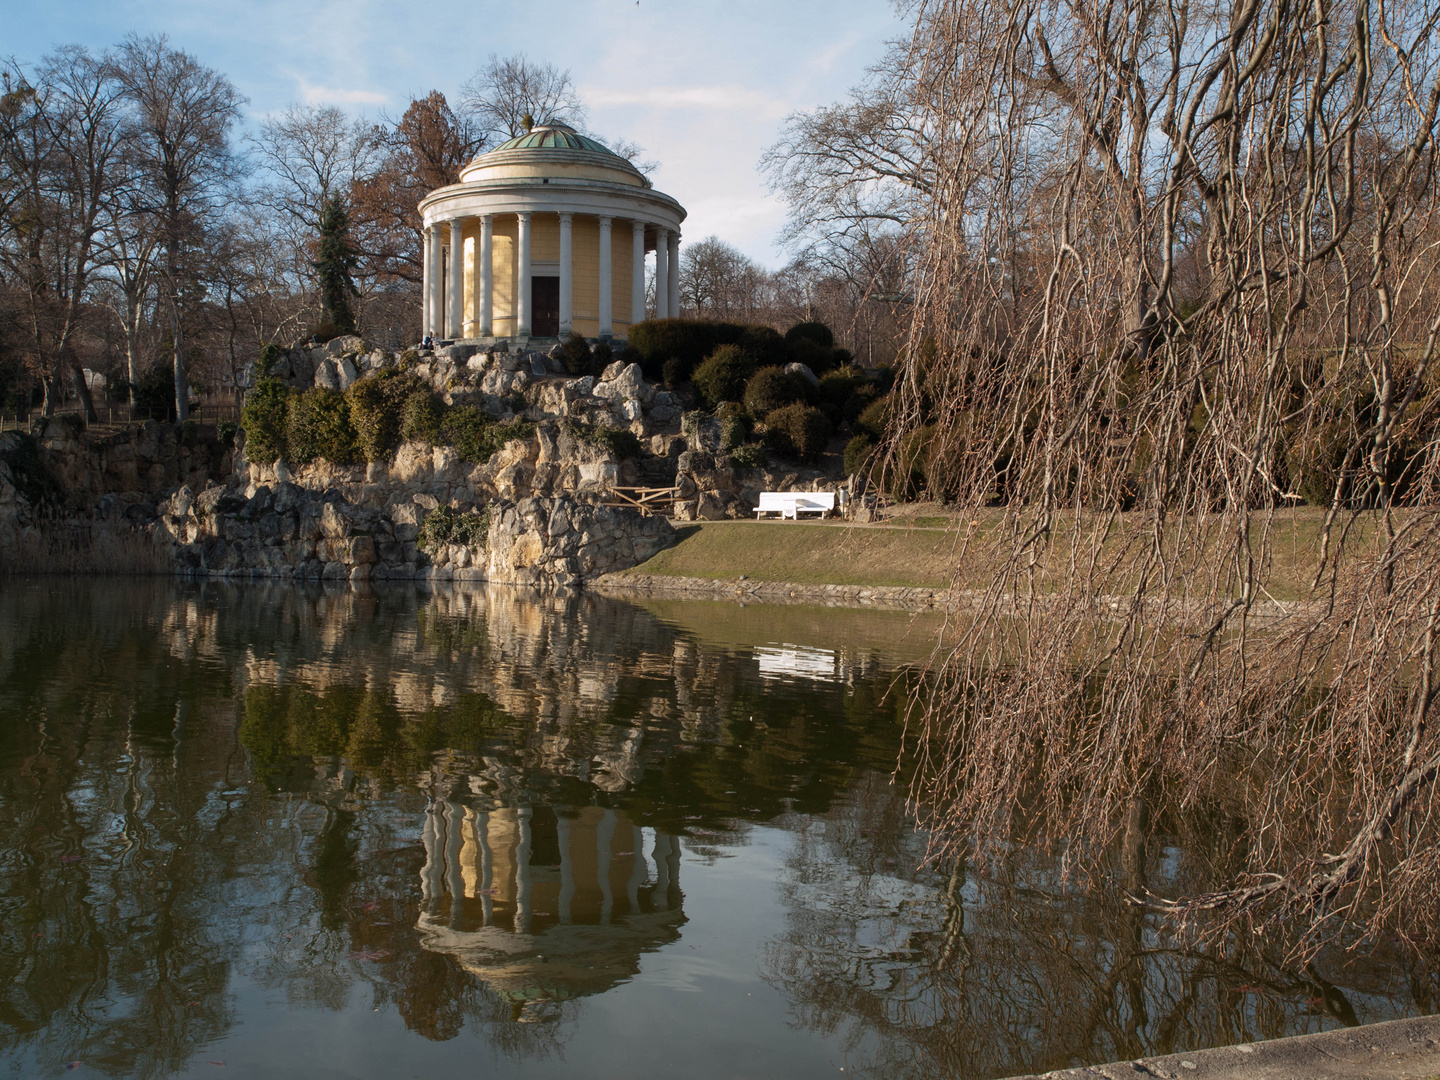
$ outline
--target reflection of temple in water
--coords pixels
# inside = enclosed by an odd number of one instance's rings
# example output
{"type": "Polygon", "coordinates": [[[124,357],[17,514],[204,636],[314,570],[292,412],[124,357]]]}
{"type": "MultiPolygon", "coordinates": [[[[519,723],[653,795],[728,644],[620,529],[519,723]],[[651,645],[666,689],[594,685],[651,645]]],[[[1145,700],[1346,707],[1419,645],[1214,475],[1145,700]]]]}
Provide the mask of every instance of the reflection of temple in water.
{"type": "Polygon", "coordinates": [[[426,815],[423,837],[427,857],[422,872],[424,909],[418,922],[423,946],[450,955],[515,1005],[519,1019],[526,1004],[559,1000],[601,992],[639,972],[639,955],[676,940],[684,920],[678,878],[680,847],[676,837],[635,825],[624,812],[596,807],[508,807],[480,811],[451,800],[438,800],[426,815]]]}

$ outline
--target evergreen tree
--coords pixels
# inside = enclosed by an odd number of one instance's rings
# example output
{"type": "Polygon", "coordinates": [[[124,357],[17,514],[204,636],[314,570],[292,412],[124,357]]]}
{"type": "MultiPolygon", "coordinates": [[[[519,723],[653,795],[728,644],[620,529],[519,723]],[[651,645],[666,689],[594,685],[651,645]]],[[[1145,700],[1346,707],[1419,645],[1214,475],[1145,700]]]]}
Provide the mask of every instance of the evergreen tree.
{"type": "Polygon", "coordinates": [[[350,298],[359,295],[352,279],[357,257],[350,238],[348,214],[343,202],[337,197],[330,197],[323,203],[319,226],[319,242],[317,256],[312,265],[316,271],[321,298],[321,322],[330,326],[337,335],[353,333],[356,327],[350,298]]]}

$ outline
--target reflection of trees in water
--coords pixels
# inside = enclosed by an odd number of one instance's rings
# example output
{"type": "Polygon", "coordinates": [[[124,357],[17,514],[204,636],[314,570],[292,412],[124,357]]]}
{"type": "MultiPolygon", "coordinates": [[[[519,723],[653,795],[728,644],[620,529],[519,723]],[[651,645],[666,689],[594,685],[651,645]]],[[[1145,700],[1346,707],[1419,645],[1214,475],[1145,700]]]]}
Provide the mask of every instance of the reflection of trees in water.
{"type": "MultiPolygon", "coordinates": [[[[1123,883],[1136,870],[1121,859],[1113,889],[1082,890],[1065,887],[1056,861],[1033,852],[1014,851],[1002,877],[977,885],[958,864],[945,873],[913,870],[924,859],[925,837],[904,826],[905,805],[886,775],[870,774],[825,816],[791,821],[797,839],[783,887],[789,910],[786,931],[768,946],[763,976],[790,997],[798,1024],[840,1038],[851,1056],[846,1070],[885,1076],[998,1076],[1269,1038],[1349,1023],[1379,1020],[1429,1009],[1415,982],[1434,978],[1398,953],[1371,952],[1360,966],[1344,955],[1326,954],[1301,970],[1283,963],[1260,941],[1233,939],[1218,949],[1174,939],[1125,900],[1123,883]]],[[[1156,878],[1179,872],[1185,856],[1153,839],[1143,870],[1156,878]]]]}

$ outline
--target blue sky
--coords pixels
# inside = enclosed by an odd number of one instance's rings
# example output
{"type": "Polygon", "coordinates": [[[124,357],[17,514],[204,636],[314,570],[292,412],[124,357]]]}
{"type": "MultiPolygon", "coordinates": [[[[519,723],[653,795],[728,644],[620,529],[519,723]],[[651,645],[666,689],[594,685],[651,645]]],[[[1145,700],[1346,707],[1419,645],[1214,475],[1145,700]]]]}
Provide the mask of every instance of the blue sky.
{"type": "Polygon", "coordinates": [[[250,101],[246,115],[252,121],[293,101],[332,103],[357,112],[399,114],[411,96],[438,89],[455,101],[460,86],[489,54],[524,54],[568,69],[591,109],[590,127],[605,137],[632,140],[659,164],[655,184],[687,206],[686,240],[717,234],[765,265],[776,266],[786,257],[773,243],[785,216],[782,203],[768,191],[755,165],[789,113],[838,100],[883,53],[886,40],[904,34],[905,24],[886,0],[639,0],[534,0],[413,3],[370,0],[318,3],[302,0],[0,0],[4,14],[0,50],[28,63],[58,44],[76,42],[100,51],[130,31],[168,34],[172,43],[229,76],[250,101]]]}

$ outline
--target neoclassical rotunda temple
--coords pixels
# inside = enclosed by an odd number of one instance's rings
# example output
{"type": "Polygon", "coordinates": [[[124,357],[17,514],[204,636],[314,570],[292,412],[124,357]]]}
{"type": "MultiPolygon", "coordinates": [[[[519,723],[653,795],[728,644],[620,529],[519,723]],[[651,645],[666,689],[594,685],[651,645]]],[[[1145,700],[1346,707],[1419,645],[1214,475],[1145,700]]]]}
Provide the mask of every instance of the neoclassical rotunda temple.
{"type": "Polygon", "coordinates": [[[674,198],[659,192],[629,161],[561,123],[546,123],[481,155],[462,170],[460,182],[432,191],[419,205],[425,227],[423,332],[438,338],[531,346],[535,339],[564,338],[573,331],[591,339],[627,339],[631,325],[645,318],[645,264],[647,252],[655,252],[656,317],[665,318],[678,312],[678,230],[687,213],[674,198]]]}

